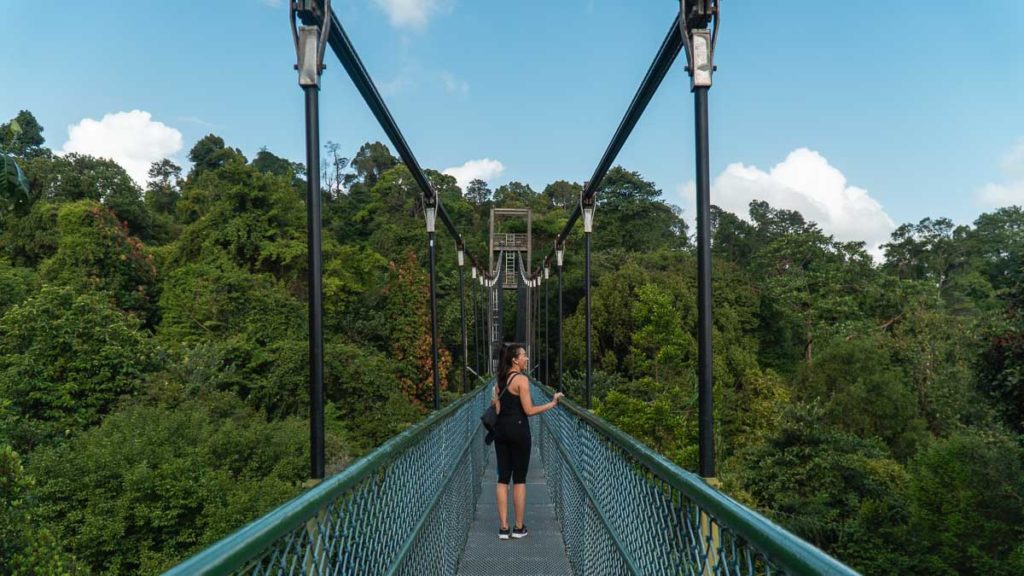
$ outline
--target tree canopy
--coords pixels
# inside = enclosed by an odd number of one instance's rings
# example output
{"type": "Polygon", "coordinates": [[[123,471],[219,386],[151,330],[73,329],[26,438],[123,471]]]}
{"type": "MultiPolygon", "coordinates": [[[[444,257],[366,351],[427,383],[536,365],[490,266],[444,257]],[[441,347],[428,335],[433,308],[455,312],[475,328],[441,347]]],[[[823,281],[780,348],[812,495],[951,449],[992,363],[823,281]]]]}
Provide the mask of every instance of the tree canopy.
{"type": "MultiPolygon", "coordinates": [[[[27,110],[0,126],[0,433],[0,574],[157,574],[303,490],[308,458],[308,273],[303,165],[263,147],[251,161],[217,134],[206,135],[190,149],[187,166],[168,158],[154,163],[142,188],[115,162],[80,154],[57,155],[44,146],[43,129],[27,110]]],[[[865,574],[1022,574],[1024,566],[1024,209],[1003,207],[960,226],[938,215],[898,226],[877,260],[857,242],[840,242],[799,213],[756,200],[743,215],[712,208],[716,454],[722,490],[865,574]]],[[[323,276],[328,472],[335,472],[425,415],[434,400],[422,194],[406,167],[379,141],[349,152],[328,141],[323,162],[323,276]]],[[[685,468],[697,467],[696,254],[681,214],[643,174],[616,165],[598,189],[593,248],[594,412],[685,468]]],[[[451,175],[424,170],[471,251],[486,259],[489,208],[530,207],[536,246],[548,246],[580,199],[581,184],[557,179],[537,191],[527,183],[472,181],[462,190],[451,175]]],[[[555,373],[557,300],[551,299],[533,361],[545,363],[572,398],[581,396],[584,329],[579,229],[567,241],[564,300],[566,372],[555,373]]],[[[458,277],[453,245],[438,235],[441,402],[462,394],[458,277]]],[[[467,314],[470,335],[476,332],[477,314],[467,314]]],[[[469,359],[482,352],[470,337],[469,359]]]]}

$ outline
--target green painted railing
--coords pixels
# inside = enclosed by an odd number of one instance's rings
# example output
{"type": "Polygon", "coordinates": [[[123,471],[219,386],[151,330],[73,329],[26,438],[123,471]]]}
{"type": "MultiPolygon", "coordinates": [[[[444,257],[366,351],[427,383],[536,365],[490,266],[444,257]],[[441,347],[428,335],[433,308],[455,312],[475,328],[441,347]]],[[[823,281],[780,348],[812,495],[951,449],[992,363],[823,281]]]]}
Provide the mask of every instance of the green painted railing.
{"type": "MultiPolygon", "coordinates": [[[[485,385],[405,431],[339,473],[167,572],[173,575],[355,574],[360,575],[455,574],[464,548],[480,492],[485,449],[479,417],[490,398],[491,385],[485,385]]],[[[706,484],[701,478],[676,466],[626,434],[567,399],[558,408],[531,420],[572,569],[577,575],[690,575],[857,574],[838,561],[706,484]]],[[[549,401],[552,390],[534,381],[533,396],[536,403],[549,401]]]]}
{"type": "MultiPolygon", "coordinates": [[[[745,575],[800,574],[857,575],[851,569],[757,513],[740,504],[708,485],[699,477],[676,466],[630,436],[572,402],[564,399],[560,408],[541,414],[537,428],[549,491],[553,499],[571,565],[575,574],[691,575],[745,575]]],[[[532,394],[535,403],[548,402],[553,391],[535,382],[532,394]]]]}
{"type": "Polygon", "coordinates": [[[167,574],[178,576],[244,574],[249,575],[280,574],[296,575],[319,574],[427,575],[455,573],[466,540],[480,491],[480,480],[484,459],[484,446],[479,417],[489,401],[489,386],[484,385],[393,438],[341,472],[170,570],[167,574]]]}

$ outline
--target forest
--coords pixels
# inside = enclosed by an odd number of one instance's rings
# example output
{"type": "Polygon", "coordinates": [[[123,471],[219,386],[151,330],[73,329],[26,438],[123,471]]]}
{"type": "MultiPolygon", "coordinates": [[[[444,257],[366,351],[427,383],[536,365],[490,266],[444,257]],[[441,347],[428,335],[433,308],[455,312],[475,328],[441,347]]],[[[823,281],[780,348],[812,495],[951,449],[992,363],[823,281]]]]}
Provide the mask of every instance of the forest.
{"type": "MultiPolygon", "coordinates": [[[[189,150],[187,171],[168,158],[152,165],[143,189],[114,161],[48,149],[43,128],[28,110],[0,124],[0,152],[20,165],[26,187],[5,185],[0,196],[0,575],[158,574],[303,491],[308,485],[308,347],[305,167],[263,148],[251,159],[213,133],[189,150]]],[[[860,242],[839,242],[801,214],[754,201],[744,217],[713,208],[715,437],[720,489],[866,575],[1024,575],[1024,209],[1010,206],[982,214],[968,226],[937,216],[898,226],[877,261],[860,242]]],[[[426,234],[419,189],[404,166],[378,141],[348,152],[329,141],[322,152],[325,374],[328,475],[427,415],[433,402],[426,234]]],[[[598,194],[593,243],[593,411],[688,470],[697,466],[696,258],[693,237],[682,216],[643,175],[618,165],[609,172],[598,194]]],[[[471,252],[486,261],[489,210],[493,207],[531,207],[536,258],[543,257],[579,199],[580,183],[558,180],[538,191],[515,180],[493,189],[480,179],[461,190],[452,176],[426,171],[471,252]]],[[[454,245],[446,239],[438,245],[442,404],[462,395],[458,274],[454,245]]],[[[558,375],[571,399],[581,399],[584,340],[582,232],[578,226],[566,249],[564,325],[565,374],[558,375]]],[[[534,360],[557,355],[555,297],[534,360]]],[[[469,300],[478,307],[480,292],[474,283],[469,300]]]]}

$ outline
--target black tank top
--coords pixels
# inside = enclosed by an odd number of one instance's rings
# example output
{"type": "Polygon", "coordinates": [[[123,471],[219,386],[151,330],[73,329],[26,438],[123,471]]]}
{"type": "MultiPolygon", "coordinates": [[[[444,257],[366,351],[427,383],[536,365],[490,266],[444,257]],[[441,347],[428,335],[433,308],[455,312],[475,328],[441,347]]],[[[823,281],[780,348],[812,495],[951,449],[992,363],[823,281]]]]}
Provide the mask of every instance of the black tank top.
{"type": "Polygon", "coordinates": [[[511,393],[511,391],[505,391],[513,378],[520,372],[510,372],[507,377],[506,383],[505,387],[499,390],[500,406],[499,418],[518,418],[527,416],[523,409],[520,397],[511,393]]]}

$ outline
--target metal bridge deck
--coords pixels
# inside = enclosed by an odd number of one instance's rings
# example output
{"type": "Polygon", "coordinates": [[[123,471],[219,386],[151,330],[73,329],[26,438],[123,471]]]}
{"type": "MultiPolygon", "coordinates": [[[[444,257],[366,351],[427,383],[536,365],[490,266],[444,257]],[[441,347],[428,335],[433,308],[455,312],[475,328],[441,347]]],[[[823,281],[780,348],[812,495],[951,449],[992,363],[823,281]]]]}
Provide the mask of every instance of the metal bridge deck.
{"type": "MultiPolygon", "coordinates": [[[[539,438],[535,432],[527,483],[527,500],[524,521],[530,535],[521,539],[499,540],[497,536],[499,525],[496,506],[496,464],[493,446],[488,447],[479,501],[458,572],[462,576],[528,575],[533,576],[571,576],[572,572],[566,553],[563,536],[548,491],[543,463],[539,451],[539,438]]],[[[515,523],[510,490],[509,499],[509,524],[515,523]]]]}

